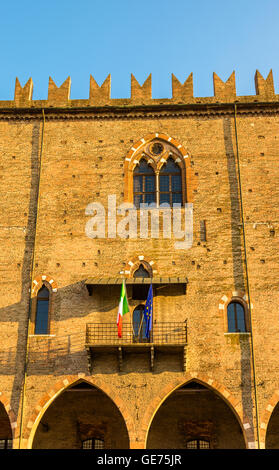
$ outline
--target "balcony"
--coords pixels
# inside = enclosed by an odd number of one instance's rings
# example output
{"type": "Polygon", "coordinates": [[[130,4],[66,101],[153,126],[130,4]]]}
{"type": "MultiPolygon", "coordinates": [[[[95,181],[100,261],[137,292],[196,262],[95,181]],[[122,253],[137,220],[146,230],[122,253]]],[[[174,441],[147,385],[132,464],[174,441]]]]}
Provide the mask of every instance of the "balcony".
{"type": "Polygon", "coordinates": [[[86,348],[88,355],[88,362],[90,373],[93,369],[94,355],[109,353],[113,352],[117,354],[119,371],[123,371],[123,357],[129,356],[129,353],[145,353],[149,355],[150,361],[150,370],[153,371],[154,367],[154,363],[157,353],[180,355],[182,370],[186,370],[187,323],[187,322],[168,322],[154,323],[150,334],[150,338],[146,338],[144,330],[141,325],[133,323],[124,323],[122,329],[122,337],[119,339],[116,323],[90,323],[86,325],[86,348]]]}

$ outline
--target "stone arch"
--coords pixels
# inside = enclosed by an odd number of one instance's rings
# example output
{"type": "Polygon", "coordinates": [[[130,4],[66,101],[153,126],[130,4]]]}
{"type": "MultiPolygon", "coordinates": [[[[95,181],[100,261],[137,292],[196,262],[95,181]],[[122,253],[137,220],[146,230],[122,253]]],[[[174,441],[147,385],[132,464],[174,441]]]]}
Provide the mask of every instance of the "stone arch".
{"type": "Polygon", "coordinates": [[[151,277],[152,277],[158,273],[157,267],[157,263],[154,260],[146,259],[144,255],[139,255],[135,257],[129,260],[129,261],[126,265],[124,271],[124,273],[127,277],[132,278],[134,273],[142,263],[145,269],[149,272],[150,276],[151,277]]]}
{"type": "Polygon", "coordinates": [[[198,382],[202,385],[206,386],[211,390],[219,395],[229,407],[234,414],[242,430],[246,448],[255,448],[256,446],[252,425],[251,424],[243,411],[241,401],[236,399],[225,387],[217,382],[207,375],[199,373],[187,373],[184,377],[168,384],[151,400],[142,419],[140,440],[143,448],[146,448],[149,430],[151,426],[154,417],[161,406],[170,395],[177,389],[189,382],[194,381],[198,382]]]}
{"type": "Polygon", "coordinates": [[[133,171],[136,167],[136,166],[140,164],[141,160],[145,160],[149,166],[150,165],[153,169],[155,174],[156,170],[156,162],[154,158],[150,156],[144,155],[145,154],[141,155],[136,158],[134,158],[131,165],[132,165],[132,169],[133,171]]]}
{"type": "MultiPolygon", "coordinates": [[[[250,317],[249,319],[250,314],[249,312],[248,297],[247,293],[243,291],[230,291],[223,295],[219,302],[219,310],[224,316],[223,315],[224,325],[224,331],[228,331],[227,310],[227,308],[230,302],[234,300],[242,304],[243,308],[244,307],[247,326],[247,332],[251,331],[250,330],[249,326],[250,322],[250,317]]],[[[252,311],[253,305],[251,302],[250,306],[252,311]]]]}
{"type": "Polygon", "coordinates": [[[80,374],[76,376],[67,376],[54,384],[52,388],[42,397],[34,408],[30,416],[24,429],[24,441],[26,445],[26,448],[31,449],[37,428],[41,419],[49,407],[55,400],[60,395],[68,388],[74,384],[84,381],[96,387],[110,398],[121,414],[127,429],[130,445],[135,439],[135,430],[133,422],[130,415],[127,410],[126,406],[116,392],[111,389],[104,381],[96,377],[87,376],[84,374],[80,374]]]}
{"type": "MultiPolygon", "coordinates": [[[[154,140],[164,142],[172,147],[177,154],[175,160],[182,171],[182,177],[185,182],[185,187],[184,196],[185,202],[189,203],[193,202],[193,190],[195,185],[193,182],[193,178],[190,161],[190,154],[183,145],[179,143],[176,139],[163,133],[150,133],[137,141],[130,149],[125,157],[124,170],[125,179],[124,180],[124,202],[133,203],[133,172],[135,165],[139,163],[140,158],[143,158],[144,156],[139,157],[139,152],[144,149],[145,146],[154,140]]],[[[152,156],[149,155],[148,162],[152,165],[153,169],[158,171],[160,166],[164,164],[166,160],[159,157],[157,160],[152,156]]]]}
{"type": "Polygon", "coordinates": [[[51,276],[47,275],[39,275],[34,278],[32,285],[32,297],[36,297],[38,292],[41,288],[43,286],[44,282],[46,282],[48,287],[50,288],[51,292],[57,292],[58,287],[57,283],[51,276]]]}
{"type": "Polygon", "coordinates": [[[173,158],[174,156],[170,154],[165,158],[161,158],[158,162],[157,167],[158,171],[160,171],[164,165],[165,164],[167,163],[168,159],[173,159],[176,164],[177,164],[181,171],[182,176],[184,172],[184,166],[183,162],[182,157],[173,158]]]}
{"type": "Polygon", "coordinates": [[[137,270],[141,265],[146,270],[151,278],[153,277],[153,271],[151,266],[147,261],[143,260],[141,261],[137,261],[134,265],[132,269],[131,276],[134,277],[134,275],[137,270]]]}
{"type": "Polygon", "coordinates": [[[0,392],[0,402],[3,406],[7,414],[7,416],[9,420],[12,433],[12,436],[13,440],[18,438],[19,436],[19,430],[17,426],[17,421],[16,416],[12,408],[11,407],[10,402],[7,396],[2,392],[0,392]]]}
{"type": "Polygon", "coordinates": [[[40,275],[35,277],[32,284],[31,299],[31,308],[30,329],[30,333],[34,334],[35,330],[35,326],[37,305],[37,296],[39,291],[45,284],[48,289],[50,295],[49,300],[49,333],[53,334],[55,330],[55,323],[53,317],[55,298],[58,288],[57,282],[49,275],[40,275]]]}
{"type": "Polygon", "coordinates": [[[266,406],[264,410],[260,425],[260,448],[265,448],[266,446],[267,428],[272,415],[275,408],[278,404],[279,400],[279,390],[276,390],[268,401],[266,406]]]}

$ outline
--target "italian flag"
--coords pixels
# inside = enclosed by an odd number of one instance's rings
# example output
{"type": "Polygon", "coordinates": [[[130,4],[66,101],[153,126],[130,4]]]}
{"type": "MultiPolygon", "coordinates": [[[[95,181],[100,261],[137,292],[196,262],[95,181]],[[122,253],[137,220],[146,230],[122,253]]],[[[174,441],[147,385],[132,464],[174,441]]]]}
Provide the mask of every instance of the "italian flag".
{"type": "Polygon", "coordinates": [[[117,320],[118,332],[118,337],[121,338],[122,336],[122,329],[123,315],[129,312],[129,308],[126,290],[125,282],[123,279],[121,290],[120,300],[118,310],[117,320]]]}

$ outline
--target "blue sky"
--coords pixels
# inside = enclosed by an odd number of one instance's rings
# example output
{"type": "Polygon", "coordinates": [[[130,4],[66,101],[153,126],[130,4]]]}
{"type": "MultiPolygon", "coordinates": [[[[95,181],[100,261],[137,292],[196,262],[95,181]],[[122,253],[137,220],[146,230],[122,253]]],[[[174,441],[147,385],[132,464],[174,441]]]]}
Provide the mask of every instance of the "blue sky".
{"type": "Polygon", "coordinates": [[[141,0],[137,2],[130,0],[47,0],[2,0],[0,8],[0,51],[1,57],[0,100],[13,99],[16,75],[23,86],[30,76],[34,83],[33,99],[46,99],[49,75],[59,87],[70,74],[72,83],[71,99],[87,99],[89,94],[89,79],[91,73],[100,85],[110,72],[112,79],[112,98],[126,98],[130,96],[130,74],[134,74],[141,85],[152,72],[153,98],[171,98],[171,76],[173,72],[182,83],[192,71],[194,73],[194,96],[213,96],[212,75],[214,71],[225,81],[235,69],[238,95],[254,94],[254,75],[257,68],[265,78],[272,67],[276,92],[279,93],[279,33],[278,28],[279,0],[234,0],[230,2],[222,0],[141,0]]]}

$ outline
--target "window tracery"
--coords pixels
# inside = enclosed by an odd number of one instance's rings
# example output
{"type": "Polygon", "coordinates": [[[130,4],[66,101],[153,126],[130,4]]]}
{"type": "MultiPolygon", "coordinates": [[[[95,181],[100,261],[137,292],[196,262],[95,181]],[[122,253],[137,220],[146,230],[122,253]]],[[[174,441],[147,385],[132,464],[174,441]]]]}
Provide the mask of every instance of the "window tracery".
{"type": "Polygon", "coordinates": [[[191,169],[189,156],[184,147],[172,138],[162,134],[152,134],[134,144],[127,156],[125,160],[125,191],[124,196],[126,202],[133,203],[138,210],[141,204],[153,204],[157,207],[164,203],[168,204],[172,207],[175,204],[183,205],[192,201],[193,185],[190,180],[191,169]]]}

